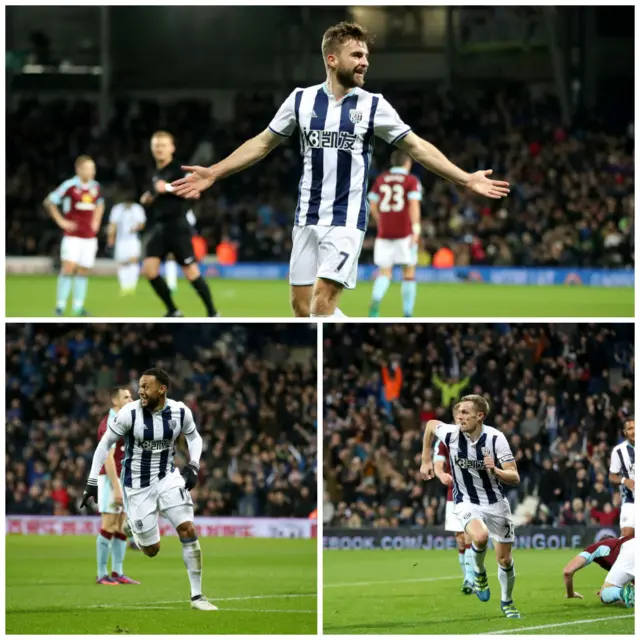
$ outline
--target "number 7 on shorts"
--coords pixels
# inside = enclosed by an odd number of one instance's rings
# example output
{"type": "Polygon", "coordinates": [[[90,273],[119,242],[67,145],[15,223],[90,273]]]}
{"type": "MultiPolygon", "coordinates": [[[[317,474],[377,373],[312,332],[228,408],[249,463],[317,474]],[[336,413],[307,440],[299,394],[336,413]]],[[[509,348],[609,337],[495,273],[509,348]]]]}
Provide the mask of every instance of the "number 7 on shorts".
{"type": "Polygon", "coordinates": [[[347,252],[341,251],[340,254],[343,257],[336,269],[336,272],[338,272],[342,269],[349,257],[349,255],[347,252]]]}

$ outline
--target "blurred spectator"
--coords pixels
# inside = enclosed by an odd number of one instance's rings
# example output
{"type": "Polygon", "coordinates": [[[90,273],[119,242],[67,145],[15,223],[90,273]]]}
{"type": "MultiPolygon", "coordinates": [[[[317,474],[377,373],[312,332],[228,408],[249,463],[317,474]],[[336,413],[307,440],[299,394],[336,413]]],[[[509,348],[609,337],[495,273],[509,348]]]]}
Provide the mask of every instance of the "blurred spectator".
{"type": "MultiPolygon", "coordinates": [[[[492,87],[481,92],[467,85],[446,91],[434,86],[367,86],[374,91],[382,91],[413,130],[440,148],[452,161],[470,171],[491,167],[496,175],[512,182],[510,198],[497,202],[477,201],[416,166],[425,187],[423,214],[421,264],[429,264],[441,248],[451,252],[457,265],[631,267],[633,263],[634,209],[633,126],[624,134],[616,134],[597,116],[563,127],[556,98],[546,95],[535,98],[524,84],[502,85],[497,91],[492,87]]],[[[168,128],[176,136],[178,160],[222,158],[269,123],[279,106],[279,96],[268,92],[236,94],[235,119],[230,122],[216,122],[209,101],[190,99],[164,104],[151,100],[117,99],[113,117],[104,134],[97,129],[98,105],[81,100],[19,101],[8,113],[6,204],[8,255],[58,255],[61,233],[40,205],[45,196],[72,173],[75,157],[85,153],[95,157],[108,208],[121,198],[124,184],[134,183],[140,195],[147,187],[147,173],[151,164],[147,141],[154,130],[168,128]]],[[[232,246],[239,261],[287,261],[301,168],[296,135],[293,142],[272,153],[267,160],[209,189],[195,208],[200,230],[209,247],[232,246]]],[[[377,145],[370,178],[388,165],[389,147],[377,145]]],[[[365,238],[361,262],[371,262],[375,228],[365,238]]]]}
{"type": "MultiPolygon", "coordinates": [[[[97,425],[109,408],[108,388],[114,384],[129,384],[135,398],[140,372],[151,366],[160,366],[169,371],[173,383],[168,397],[183,400],[192,410],[204,443],[199,482],[192,492],[197,515],[223,515],[293,517],[306,518],[316,507],[316,441],[317,419],[315,325],[145,324],[102,325],[14,324],[7,327],[6,354],[6,401],[8,410],[6,432],[6,508],[8,514],[79,514],[78,505],[96,445],[97,425]]],[[[187,448],[180,443],[176,465],[184,463],[187,448]]]]}
{"type": "Polygon", "coordinates": [[[423,482],[419,476],[423,423],[432,418],[451,422],[450,404],[466,393],[483,393],[492,408],[487,423],[500,429],[506,436],[515,455],[521,479],[519,487],[507,487],[507,497],[514,510],[527,497],[538,498],[537,512],[519,514],[519,521],[540,524],[572,524],[578,526],[615,521],[621,495],[607,484],[611,448],[621,440],[623,422],[633,411],[634,348],[633,325],[587,324],[363,324],[326,325],[324,341],[324,469],[325,503],[332,502],[330,525],[343,526],[356,513],[363,525],[386,526],[394,519],[411,527],[442,523],[446,490],[438,481],[423,482]],[[391,358],[402,373],[402,383],[391,401],[386,393],[383,370],[391,358]],[[460,379],[457,396],[447,387],[460,379]],[[433,384],[434,376],[448,384],[433,384]]]}

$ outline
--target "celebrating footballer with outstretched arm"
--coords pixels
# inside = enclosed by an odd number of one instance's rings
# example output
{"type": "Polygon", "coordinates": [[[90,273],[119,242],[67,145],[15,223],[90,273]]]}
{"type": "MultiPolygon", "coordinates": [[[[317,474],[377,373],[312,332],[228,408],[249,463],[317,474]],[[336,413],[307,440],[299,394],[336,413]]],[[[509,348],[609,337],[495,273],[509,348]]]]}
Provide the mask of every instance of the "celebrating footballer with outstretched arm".
{"type": "Polygon", "coordinates": [[[501,609],[507,618],[519,618],[520,614],[514,604],[512,595],[516,577],[512,553],[515,531],[510,508],[502,484],[518,484],[520,480],[514,457],[505,436],[498,430],[483,423],[489,412],[489,404],[482,395],[466,395],[456,405],[456,425],[445,424],[437,420],[428,421],[424,432],[421,472],[422,479],[429,480],[434,477],[433,444],[435,436],[444,443],[448,451],[453,482],[454,512],[465,532],[471,538],[475,577],[474,589],[481,602],[487,602],[490,598],[490,591],[484,562],[490,535],[494,543],[498,565],[498,576],[501,588],[501,609]]]}
{"type": "Polygon", "coordinates": [[[215,183],[257,163],[299,129],[303,168],[295,217],[290,265],[291,302],[295,316],[339,317],[344,314],[336,310],[342,290],[356,287],[358,261],[368,222],[367,186],[375,136],[400,148],[426,168],[473,194],[499,199],[509,195],[509,183],[490,179],[491,169],[469,173],[453,164],[435,147],[415,134],[383,96],[363,89],[369,65],[369,34],[365,28],[355,23],[342,22],[325,31],[321,47],[327,81],[310,87],[294,89],[284,102],[267,128],[243,144],[226,158],[210,167],[190,166],[182,168],[192,174],[172,182],[175,194],[189,198],[196,198],[215,183]]]}

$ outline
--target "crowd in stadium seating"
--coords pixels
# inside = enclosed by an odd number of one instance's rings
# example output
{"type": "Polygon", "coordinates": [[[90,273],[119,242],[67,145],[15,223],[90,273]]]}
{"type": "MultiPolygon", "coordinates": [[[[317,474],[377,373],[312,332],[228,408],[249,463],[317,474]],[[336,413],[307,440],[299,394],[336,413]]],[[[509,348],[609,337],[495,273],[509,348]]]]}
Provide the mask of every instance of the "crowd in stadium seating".
{"type": "Polygon", "coordinates": [[[446,490],[438,480],[423,482],[419,477],[422,425],[431,418],[452,422],[450,408],[463,394],[483,393],[493,407],[486,422],[505,433],[516,458],[522,483],[507,494],[513,510],[526,496],[538,496],[538,512],[524,514],[525,521],[537,524],[617,524],[621,495],[608,484],[608,469],[612,447],[622,440],[623,419],[633,415],[634,381],[633,325],[525,325],[511,324],[491,325],[349,324],[327,326],[324,351],[324,522],[338,527],[443,525],[446,490]]]}
{"type": "MultiPolygon", "coordinates": [[[[628,267],[632,264],[633,238],[633,131],[612,133],[608,126],[594,118],[562,127],[556,102],[548,97],[533,99],[524,88],[515,87],[476,95],[471,90],[446,92],[430,87],[371,87],[371,91],[380,89],[417,133],[440,147],[454,162],[471,171],[487,167],[513,184],[509,199],[501,202],[473,201],[444,182],[415,167],[425,186],[421,263],[427,264],[436,250],[446,245],[454,251],[457,265],[515,265],[628,267]]],[[[198,99],[164,105],[151,101],[117,101],[107,132],[99,132],[97,106],[81,101],[40,102],[25,99],[7,114],[7,127],[13,132],[7,141],[7,245],[9,255],[57,254],[60,232],[39,205],[50,190],[72,174],[74,158],[83,152],[94,156],[109,207],[127,191],[139,194],[147,188],[145,176],[150,167],[149,136],[155,129],[169,129],[177,138],[178,158],[205,165],[221,158],[268,124],[281,99],[269,93],[237,95],[233,122],[218,122],[212,117],[210,103],[198,99]]],[[[195,207],[200,230],[212,249],[225,238],[237,243],[240,261],[288,260],[300,165],[296,135],[293,143],[275,151],[267,160],[213,187],[195,207]]],[[[387,166],[390,149],[381,143],[376,149],[371,178],[387,166]]],[[[371,262],[375,229],[371,229],[364,244],[362,261],[371,262]]]]}
{"type": "MultiPolygon", "coordinates": [[[[317,407],[315,361],[315,328],[308,325],[213,325],[198,324],[100,325],[7,325],[6,430],[6,508],[8,514],[76,514],[97,441],[97,426],[109,408],[109,388],[116,384],[128,384],[135,399],[139,375],[150,366],[165,367],[173,380],[168,396],[185,402],[192,410],[204,445],[198,484],[192,493],[197,515],[213,516],[234,515],[246,516],[307,517],[316,507],[317,407]]],[[[189,459],[184,441],[175,462],[179,467],[189,459]]]]}

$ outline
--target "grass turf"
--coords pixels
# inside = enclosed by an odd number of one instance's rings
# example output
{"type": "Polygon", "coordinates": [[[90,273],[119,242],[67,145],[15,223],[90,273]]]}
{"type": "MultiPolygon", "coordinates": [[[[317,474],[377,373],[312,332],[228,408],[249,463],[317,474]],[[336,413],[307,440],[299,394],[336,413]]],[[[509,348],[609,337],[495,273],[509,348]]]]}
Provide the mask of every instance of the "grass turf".
{"type": "Polygon", "coordinates": [[[602,606],[596,594],[607,574],[596,565],[587,567],[574,576],[575,589],[584,596],[584,600],[564,599],[563,567],[579,550],[516,550],[513,554],[517,576],[513,597],[522,619],[506,619],[500,609],[500,589],[493,552],[489,550],[486,563],[492,597],[488,603],[480,602],[475,595],[466,596],[461,593],[462,575],[455,550],[443,551],[408,550],[396,551],[369,550],[355,551],[325,551],[323,555],[324,574],[323,626],[325,634],[473,634],[500,633],[553,634],[634,634],[633,610],[618,605],[602,606]]]}
{"type": "MultiPolygon", "coordinates": [[[[456,284],[419,284],[414,317],[634,317],[634,293],[632,288],[616,288],[553,286],[518,286],[460,283],[456,284]]],[[[218,309],[223,317],[291,317],[288,284],[284,281],[245,281],[208,279],[218,309]]],[[[91,315],[101,317],[158,317],[164,315],[164,308],[146,281],[140,281],[136,294],[121,298],[116,277],[94,277],[89,280],[86,308],[91,315]]],[[[6,279],[6,316],[11,317],[49,317],[54,315],[56,283],[56,276],[13,276],[6,279]]],[[[373,283],[364,281],[353,291],[345,291],[339,307],[349,316],[362,317],[367,315],[373,283]]],[[[204,308],[196,293],[184,280],[180,281],[175,299],[177,305],[188,318],[205,316],[204,308]]],[[[381,304],[381,316],[399,318],[402,314],[400,284],[394,283],[381,304]]]]}
{"type": "Polygon", "coordinates": [[[124,567],[127,575],[141,581],[141,585],[100,586],[95,584],[96,564],[96,539],[92,536],[8,536],[6,542],[6,634],[13,634],[255,634],[315,634],[317,626],[316,540],[201,538],[204,565],[203,582],[204,594],[220,609],[216,613],[191,610],[189,602],[189,585],[177,537],[163,538],[161,552],[154,558],[147,558],[140,552],[127,550],[124,567]]]}

